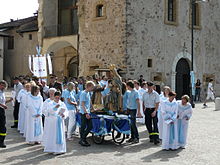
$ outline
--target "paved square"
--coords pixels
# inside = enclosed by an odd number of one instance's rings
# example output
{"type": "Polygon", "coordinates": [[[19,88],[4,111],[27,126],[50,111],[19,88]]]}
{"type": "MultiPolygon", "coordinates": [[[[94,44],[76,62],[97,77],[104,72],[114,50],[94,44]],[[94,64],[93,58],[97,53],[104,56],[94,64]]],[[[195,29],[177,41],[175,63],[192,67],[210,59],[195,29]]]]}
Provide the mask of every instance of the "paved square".
{"type": "Polygon", "coordinates": [[[24,138],[14,129],[9,128],[12,124],[12,106],[7,111],[7,121],[8,135],[6,139],[7,149],[0,149],[0,164],[5,165],[16,165],[39,164],[47,165],[48,164],[55,165],[62,164],[66,165],[70,164],[79,165],[77,164],[88,165],[93,164],[97,165],[106,164],[115,164],[119,165],[128,164],[149,164],[190,165],[220,165],[220,155],[219,157],[220,149],[220,111],[214,111],[215,107],[214,103],[208,103],[208,108],[203,109],[201,103],[199,103],[194,110],[192,118],[189,125],[188,144],[185,150],[169,151],[162,151],[160,146],[156,146],[149,142],[149,141],[146,129],[144,125],[139,125],[140,139],[140,144],[130,145],[124,143],[119,146],[116,145],[112,142],[111,137],[106,137],[105,143],[101,145],[96,145],[89,139],[93,146],[87,148],[81,147],[78,143],[79,139],[75,137],[73,141],[67,143],[67,153],[59,156],[55,156],[47,153],[43,153],[43,149],[40,145],[34,146],[30,146],[24,142],[24,138]]]}

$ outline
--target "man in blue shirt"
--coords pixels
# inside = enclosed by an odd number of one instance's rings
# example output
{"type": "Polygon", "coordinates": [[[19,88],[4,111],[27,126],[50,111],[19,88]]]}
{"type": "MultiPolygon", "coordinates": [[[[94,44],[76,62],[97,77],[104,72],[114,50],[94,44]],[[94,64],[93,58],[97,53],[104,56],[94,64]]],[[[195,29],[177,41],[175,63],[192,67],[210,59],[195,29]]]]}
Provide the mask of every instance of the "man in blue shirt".
{"type": "Polygon", "coordinates": [[[76,127],[76,110],[77,102],[75,96],[74,87],[75,89],[75,84],[73,82],[69,82],[67,86],[67,89],[64,90],[63,93],[64,102],[68,110],[69,121],[68,124],[67,138],[68,140],[72,140],[71,135],[72,137],[72,132],[73,134],[77,134],[75,133],[76,127]]]}
{"type": "Polygon", "coordinates": [[[87,136],[90,132],[92,128],[92,123],[90,113],[90,109],[93,108],[91,102],[91,97],[90,93],[93,89],[95,85],[94,82],[90,81],[89,80],[86,84],[86,89],[81,93],[80,98],[80,106],[81,122],[80,139],[79,145],[80,143],[83,146],[90,146],[86,139],[87,136]]]}
{"type": "Polygon", "coordinates": [[[139,137],[138,130],[136,124],[136,114],[138,117],[142,117],[140,113],[140,109],[139,96],[138,92],[135,90],[134,89],[134,82],[132,81],[128,81],[126,85],[127,85],[127,88],[130,92],[128,96],[127,108],[128,112],[131,117],[131,138],[126,142],[133,143],[139,143],[139,137]]]}

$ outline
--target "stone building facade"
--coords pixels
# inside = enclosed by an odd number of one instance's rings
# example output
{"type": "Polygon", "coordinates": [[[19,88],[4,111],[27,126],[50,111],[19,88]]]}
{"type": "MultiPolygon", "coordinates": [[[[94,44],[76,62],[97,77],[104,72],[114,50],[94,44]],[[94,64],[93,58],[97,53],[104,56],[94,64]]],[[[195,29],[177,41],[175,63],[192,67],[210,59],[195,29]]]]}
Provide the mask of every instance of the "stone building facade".
{"type": "MultiPolygon", "coordinates": [[[[40,44],[43,48],[43,52],[48,53],[52,52],[54,56],[55,72],[58,76],[67,75],[72,72],[76,75],[93,75],[96,69],[107,68],[111,62],[115,64],[124,71],[124,76],[128,78],[137,78],[142,74],[146,80],[151,80],[162,86],[166,84],[172,87],[172,89],[177,91],[179,95],[190,92],[191,49],[191,11],[190,0],[183,1],[177,0],[156,0],[152,1],[140,0],[136,1],[132,0],[68,0],[65,5],[58,0],[39,0],[40,5],[38,18],[39,26],[38,39],[40,44]],[[72,33],[63,34],[59,32],[59,27],[69,23],[72,24],[72,33]],[[71,17],[65,8],[71,10],[71,17]]],[[[220,76],[219,71],[220,67],[219,62],[220,51],[219,47],[220,33],[220,4],[219,0],[213,0],[206,3],[199,3],[195,5],[194,36],[194,70],[196,79],[198,78],[202,81],[204,88],[207,84],[207,81],[211,78],[215,78],[215,84],[216,94],[220,96],[220,76]]]]}
{"type": "Polygon", "coordinates": [[[15,76],[22,75],[31,75],[28,64],[28,56],[31,55],[36,54],[36,47],[38,44],[37,33],[38,29],[37,20],[37,16],[27,18],[18,20],[11,20],[11,22],[0,24],[0,30],[7,34],[8,36],[4,38],[4,79],[5,79],[10,83],[12,78],[15,76]]]}
{"type": "Polygon", "coordinates": [[[57,76],[61,78],[64,76],[70,77],[68,76],[74,77],[78,75],[78,56],[77,52],[78,36],[78,21],[76,4],[76,0],[39,0],[38,22],[39,26],[38,37],[38,42],[42,49],[42,54],[50,54],[52,58],[53,69],[53,73],[57,75],[57,76]]]}
{"type": "MultiPolygon", "coordinates": [[[[183,1],[177,0],[156,0],[152,1],[138,0],[140,1],[126,0],[126,20],[127,41],[126,39],[127,73],[128,77],[138,78],[138,75],[143,74],[146,79],[154,81],[160,84],[166,84],[170,86],[180,94],[185,93],[189,93],[190,80],[191,60],[191,11],[190,0],[183,1]],[[167,7],[173,2],[171,10],[167,7]],[[170,18],[168,12],[174,16],[170,18]]],[[[210,78],[215,78],[215,90],[217,95],[220,95],[220,75],[219,71],[220,67],[220,50],[219,46],[220,36],[220,1],[216,0],[212,0],[207,3],[196,3],[195,15],[194,46],[194,64],[193,69],[195,73],[195,77],[201,79],[204,90],[210,78]]]]}
{"type": "Polygon", "coordinates": [[[3,32],[0,32],[0,80],[4,79],[3,78],[4,68],[4,41],[5,37],[8,37],[9,35],[3,32]]]}

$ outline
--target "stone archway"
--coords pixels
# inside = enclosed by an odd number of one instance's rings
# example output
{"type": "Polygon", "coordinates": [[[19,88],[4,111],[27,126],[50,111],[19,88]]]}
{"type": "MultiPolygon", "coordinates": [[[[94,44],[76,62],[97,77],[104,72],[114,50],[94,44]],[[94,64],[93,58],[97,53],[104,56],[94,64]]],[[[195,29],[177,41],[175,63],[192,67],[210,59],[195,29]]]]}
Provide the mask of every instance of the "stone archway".
{"type": "MultiPolygon", "coordinates": [[[[77,56],[77,52],[73,45],[70,42],[66,41],[56,41],[58,42],[53,42],[52,44],[47,46],[47,50],[46,51],[44,46],[44,50],[46,53],[50,53],[52,57],[51,56],[53,68],[53,73],[57,76],[61,78],[64,76],[70,77],[69,76],[69,66],[71,59],[76,58],[77,56]]],[[[77,70],[78,70],[78,66],[79,65],[74,65],[75,68],[77,66],[77,70]]],[[[75,75],[78,74],[76,71],[76,74],[73,75],[75,75]]],[[[78,64],[77,60],[76,63],[77,64],[78,64]]]]}
{"type": "MultiPolygon", "coordinates": [[[[191,54],[190,54],[187,52],[180,52],[174,59],[172,67],[171,83],[171,86],[172,90],[175,90],[176,86],[176,70],[177,64],[179,61],[179,60],[183,58],[184,59],[188,62],[190,69],[191,71],[191,54]]],[[[196,76],[197,70],[195,60],[194,61],[194,68],[195,78],[196,80],[196,76]]]]}
{"type": "Polygon", "coordinates": [[[78,60],[76,55],[74,58],[73,56],[73,58],[69,60],[69,62],[67,66],[68,74],[69,77],[77,77],[78,75],[78,60]]]}
{"type": "Polygon", "coordinates": [[[184,94],[190,95],[190,68],[189,64],[187,60],[183,58],[181,58],[178,62],[176,66],[176,83],[175,90],[177,94],[176,98],[179,99],[181,99],[181,96],[186,95],[184,94]]]}

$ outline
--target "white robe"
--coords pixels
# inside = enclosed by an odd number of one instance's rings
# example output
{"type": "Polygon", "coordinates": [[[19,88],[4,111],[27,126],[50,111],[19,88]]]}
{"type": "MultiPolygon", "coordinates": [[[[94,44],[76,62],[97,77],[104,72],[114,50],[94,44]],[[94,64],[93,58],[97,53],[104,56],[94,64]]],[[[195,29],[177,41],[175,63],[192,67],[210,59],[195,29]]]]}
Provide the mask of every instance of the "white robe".
{"type": "Polygon", "coordinates": [[[161,94],[160,97],[160,103],[158,109],[158,114],[157,112],[158,118],[158,127],[159,135],[159,139],[162,139],[163,129],[163,120],[161,112],[161,104],[169,99],[163,95],[165,94],[161,94]]]}
{"type": "Polygon", "coordinates": [[[27,123],[28,125],[29,117],[28,119],[29,112],[27,108],[28,104],[28,98],[30,97],[31,93],[29,92],[27,92],[25,104],[24,107],[25,105],[25,113],[24,126],[24,132],[23,136],[26,137],[27,127],[27,123]]]}
{"type": "Polygon", "coordinates": [[[25,129],[24,131],[25,127],[25,115],[26,107],[27,99],[29,94],[25,89],[21,89],[18,95],[17,99],[20,104],[19,108],[18,127],[18,131],[20,131],[20,133],[24,133],[25,129]]]}
{"type": "Polygon", "coordinates": [[[162,143],[162,149],[167,149],[165,150],[172,149],[178,149],[178,140],[177,123],[177,118],[178,108],[178,104],[175,100],[172,102],[171,102],[167,100],[161,104],[161,112],[163,120],[163,126],[162,143]]]}
{"type": "Polygon", "coordinates": [[[42,96],[38,95],[39,96],[34,96],[30,94],[28,98],[27,105],[27,111],[28,111],[27,115],[28,121],[27,119],[26,132],[26,142],[41,142],[42,140],[43,133],[42,116],[41,116],[42,114],[43,100],[42,96]],[[38,115],[39,113],[40,117],[35,117],[35,115],[38,115]]]}
{"type": "Polygon", "coordinates": [[[63,118],[58,114],[63,112],[64,116],[67,111],[66,105],[61,101],[59,101],[59,103],[57,103],[53,101],[53,102],[50,103],[48,111],[48,120],[46,124],[45,122],[45,127],[48,127],[51,128],[44,131],[49,131],[45,134],[47,135],[51,135],[46,138],[48,139],[44,139],[44,152],[64,153],[66,152],[66,144],[65,131],[64,118],[63,118]],[[55,106],[58,104],[61,106],[59,108],[55,108],[55,106]]]}
{"type": "Polygon", "coordinates": [[[186,143],[188,128],[189,119],[191,118],[192,114],[192,107],[190,103],[186,103],[188,104],[184,106],[181,101],[178,101],[178,143],[179,147],[183,147],[184,148],[186,144],[186,143]]]}
{"type": "Polygon", "coordinates": [[[44,124],[44,131],[42,144],[44,145],[46,139],[47,140],[49,138],[50,134],[47,134],[51,128],[50,127],[48,123],[49,118],[48,117],[48,111],[50,107],[50,103],[51,103],[54,101],[49,98],[45,100],[43,104],[42,113],[43,113],[45,117],[44,124]]]}

